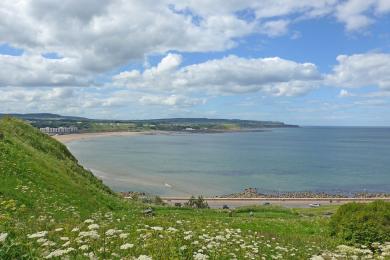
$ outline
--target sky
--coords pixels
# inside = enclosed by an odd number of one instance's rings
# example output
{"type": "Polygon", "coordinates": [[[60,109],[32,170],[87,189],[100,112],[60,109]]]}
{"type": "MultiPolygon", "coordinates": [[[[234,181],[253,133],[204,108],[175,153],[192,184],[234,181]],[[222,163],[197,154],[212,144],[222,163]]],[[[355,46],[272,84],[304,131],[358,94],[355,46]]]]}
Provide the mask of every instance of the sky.
{"type": "Polygon", "coordinates": [[[94,118],[121,119],[142,119],[176,117],[233,118],[259,120],[273,120],[302,125],[361,126],[390,126],[390,0],[211,0],[144,0],[140,1],[128,0],[1,0],[0,5],[0,113],[32,113],[45,112],[94,118]]]}

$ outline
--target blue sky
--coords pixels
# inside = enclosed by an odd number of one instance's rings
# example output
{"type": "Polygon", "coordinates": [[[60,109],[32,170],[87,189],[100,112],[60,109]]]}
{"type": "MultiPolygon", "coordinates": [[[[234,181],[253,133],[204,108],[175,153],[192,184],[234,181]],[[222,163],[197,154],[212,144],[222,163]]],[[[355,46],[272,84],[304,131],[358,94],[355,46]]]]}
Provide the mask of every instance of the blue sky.
{"type": "Polygon", "coordinates": [[[303,125],[341,125],[390,126],[390,20],[390,1],[384,0],[261,1],[162,1],[156,2],[115,0],[111,1],[89,0],[82,7],[77,0],[65,1],[27,0],[18,2],[7,0],[0,4],[0,112],[12,113],[48,112],[97,118],[139,119],[144,118],[191,117],[232,118],[263,120],[274,120],[303,125]]]}

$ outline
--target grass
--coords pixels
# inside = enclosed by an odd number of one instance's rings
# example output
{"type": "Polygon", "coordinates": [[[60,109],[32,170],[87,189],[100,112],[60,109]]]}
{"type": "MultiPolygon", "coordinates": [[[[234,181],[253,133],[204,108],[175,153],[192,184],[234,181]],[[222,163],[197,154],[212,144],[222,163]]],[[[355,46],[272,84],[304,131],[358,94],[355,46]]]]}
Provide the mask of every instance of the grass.
{"type": "Polygon", "coordinates": [[[72,259],[259,259],[306,259],[327,251],[335,251],[337,246],[345,242],[330,236],[329,219],[323,213],[336,211],[336,206],[313,209],[289,209],[271,206],[248,207],[237,209],[231,215],[225,210],[175,208],[166,206],[148,205],[135,201],[124,200],[112,192],[89,172],[82,168],[64,145],[41,133],[22,121],[9,118],[0,120],[0,259],[35,259],[68,257],[72,259]],[[144,216],[142,210],[152,206],[155,216],[144,216]]]}

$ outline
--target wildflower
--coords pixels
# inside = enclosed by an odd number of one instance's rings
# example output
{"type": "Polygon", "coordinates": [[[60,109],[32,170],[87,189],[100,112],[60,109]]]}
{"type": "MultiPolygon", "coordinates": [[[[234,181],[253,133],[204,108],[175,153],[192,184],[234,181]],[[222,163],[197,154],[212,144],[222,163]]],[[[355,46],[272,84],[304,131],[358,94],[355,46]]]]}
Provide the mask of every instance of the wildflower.
{"type": "Polygon", "coordinates": [[[63,231],[63,228],[59,228],[55,229],[56,232],[60,232],[63,231]]]}
{"type": "Polygon", "coordinates": [[[58,257],[68,254],[70,252],[74,251],[76,249],[72,248],[68,248],[63,250],[59,249],[52,252],[44,258],[49,259],[54,257],[58,257]]]}
{"type": "Polygon", "coordinates": [[[47,240],[47,241],[42,244],[42,246],[47,247],[54,246],[57,244],[55,242],[47,240]]]}
{"type": "Polygon", "coordinates": [[[71,244],[70,241],[68,241],[62,245],[62,247],[66,247],[70,245],[71,244]]]}
{"type": "Polygon", "coordinates": [[[121,251],[122,250],[126,250],[131,248],[135,245],[127,243],[120,246],[121,251]]]}
{"type": "Polygon", "coordinates": [[[184,237],[184,240],[190,240],[192,237],[192,235],[188,235],[184,237]]]}
{"type": "Polygon", "coordinates": [[[88,257],[89,257],[90,260],[97,260],[98,259],[93,252],[91,252],[83,254],[88,257]]]}
{"type": "Polygon", "coordinates": [[[92,224],[88,226],[89,231],[90,230],[99,229],[99,225],[97,224],[92,224]]]}
{"type": "Polygon", "coordinates": [[[111,229],[107,230],[105,234],[108,236],[112,236],[116,234],[117,231],[114,229],[111,229]]]}
{"type": "Polygon", "coordinates": [[[207,260],[209,257],[208,256],[201,253],[197,253],[193,255],[194,260],[207,260]]]}
{"type": "Polygon", "coordinates": [[[0,243],[3,243],[6,239],[8,237],[8,233],[0,233],[0,243]]]}
{"type": "Polygon", "coordinates": [[[35,234],[28,235],[28,238],[40,238],[44,237],[49,233],[46,231],[40,231],[42,232],[33,233],[35,234]]]}
{"type": "Polygon", "coordinates": [[[64,241],[68,241],[70,239],[67,237],[60,237],[60,240],[64,241]]]}
{"type": "Polygon", "coordinates": [[[180,249],[179,247],[180,251],[183,251],[187,249],[187,246],[183,245],[185,246],[181,246],[180,249]]]}
{"type": "Polygon", "coordinates": [[[78,232],[79,230],[79,228],[74,228],[70,231],[73,232],[78,232]]]}
{"type": "Polygon", "coordinates": [[[94,222],[94,220],[90,219],[88,219],[83,222],[89,224],[90,224],[94,222]]]}
{"type": "Polygon", "coordinates": [[[121,234],[118,236],[122,239],[126,239],[128,236],[128,234],[121,234]]]}
{"type": "Polygon", "coordinates": [[[135,259],[138,260],[152,260],[152,257],[150,257],[145,255],[141,255],[137,258],[135,259]]]}
{"type": "Polygon", "coordinates": [[[47,239],[43,238],[40,238],[36,241],[39,243],[43,243],[47,242],[47,239]]]}
{"type": "Polygon", "coordinates": [[[151,227],[152,230],[158,231],[162,231],[163,229],[163,227],[155,226],[156,227],[151,227]]]}
{"type": "Polygon", "coordinates": [[[98,233],[94,230],[87,232],[80,232],[79,235],[81,237],[89,237],[93,239],[98,239],[100,237],[98,233]]]}
{"type": "Polygon", "coordinates": [[[318,255],[315,255],[311,257],[310,260],[324,260],[324,258],[323,257],[318,255]]]}
{"type": "Polygon", "coordinates": [[[170,227],[166,230],[169,232],[174,232],[178,231],[176,228],[170,227]]]}
{"type": "Polygon", "coordinates": [[[85,251],[89,249],[89,246],[87,245],[83,245],[79,247],[80,250],[85,251]]]}

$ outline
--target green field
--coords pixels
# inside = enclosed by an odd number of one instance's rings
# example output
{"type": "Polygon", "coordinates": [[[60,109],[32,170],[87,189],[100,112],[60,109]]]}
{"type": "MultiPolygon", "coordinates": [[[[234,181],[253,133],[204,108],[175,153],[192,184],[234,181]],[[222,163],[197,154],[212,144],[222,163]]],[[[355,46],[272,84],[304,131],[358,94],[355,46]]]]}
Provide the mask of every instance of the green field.
{"type": "Polygon", "coordinates": [[[325,252],[336,252],[343,259],[353,259],[353,255],[376,257],[362,249],[347,247],[339,247],[346,242],[331,236],[329,226],[329,212],[335,212],[337,207],[325,207],[314,209],[288,209],[270,206],[237,209],[230,214],[227,210],[176,208],[160,205],[151,205],[132,200],[125,200],[112,192],[89,172],[82,168],[64,145],[45,135],[22,121],[8,118],[0,120],[0,259],[40,259],[44,258],[95,259],[284,259],[307,259],[325,252]],[[153,216],[144,215],[143,211],[149,207],[153,208],[153,216]]]}

